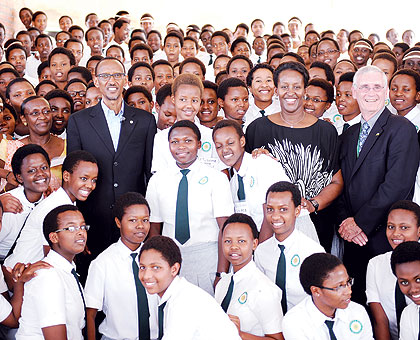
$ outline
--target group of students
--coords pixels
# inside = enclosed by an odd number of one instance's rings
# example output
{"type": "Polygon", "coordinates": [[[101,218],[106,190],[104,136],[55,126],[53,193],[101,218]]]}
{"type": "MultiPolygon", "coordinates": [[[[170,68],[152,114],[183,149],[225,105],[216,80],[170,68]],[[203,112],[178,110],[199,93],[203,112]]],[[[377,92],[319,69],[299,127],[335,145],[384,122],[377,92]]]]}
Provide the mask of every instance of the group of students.
{"type": "Polygon", "coordinates": [[[65,15],[59,19],[61,31],[55,35],[55,43],[47,33],[47,14],[23,8],[18,13],[26,29],[4,43],[5,61],[0,63],[0,162],[2,223],[0,249],[4,280],[0,276],[0,303],[1,337],[12,339],[249,339],[419,339],[420,271],[420,207],[412,201],[397,201],[387,211],[386,235],[391,251],[372,258],[367,268],[365,297],[369,308],[351,301],[353,281],[342,261],[342,246],[334,210],[343,185],[339,161],[340,134],[361,121],[360,107],[352,92],[356,71],[371,63],[386,74],[389,90],[387,109],[420,127],[420,46],[411,47],[415,32],[403,33],[404,44],[397,41],[393,30],[386,34],[392,48],[372,35],[365,39],[360,31],[318,32],[308,23],[302,40],[300,18],[290,18],[287,29],[280,21],[273,26],[273,35],[264,35],[264,23],[260,18],[252,21],[253,44],[248,43],[249,26],[240,23],[233,32],[228,29],[217,31],[210,25],[189,25],[186,34],[174,23],[168,24],[164,41],[150,14],[141,16],[141,28],[130,31],[129,13],[120,11],[115,18],[100,21],[94,12],[86,16],[87,32],[65,15]],[[155,115],[158,130],[153,141],[152,175],[144,195],[130,191],[117,198],[111,209],[120,238],[100,253],[92,253],[86,246],[89,227],[76,205],[85,202],[95,188],[101,168],[93,155],[83,150],[66,153],[67,123],[71,114],[101,103],[97,66],[105,58],[118,61],[127,72],[106,74],[116,80],[128,79],[123,98],[126,104],[155,115]],[[302,118],[297,121],[290,112],[302,110],[302,118]]]}

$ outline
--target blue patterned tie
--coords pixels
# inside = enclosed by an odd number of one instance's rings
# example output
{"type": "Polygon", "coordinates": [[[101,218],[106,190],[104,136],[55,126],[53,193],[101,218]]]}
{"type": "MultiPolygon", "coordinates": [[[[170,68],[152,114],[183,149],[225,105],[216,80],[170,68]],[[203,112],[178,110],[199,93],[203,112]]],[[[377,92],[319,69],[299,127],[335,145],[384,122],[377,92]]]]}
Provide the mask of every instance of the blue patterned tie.
{"type": "Polygon", "coordinates": [[[179,183],[177,198],[176,206],[175,227],[175,237],[177,241],[183,244],[189,240],[190,236],[189,222],[188,203],[188,185],[187,174],[191,171],[188,169],[179,170],[183,176],[179,183]]]}
{"type": "Polygon", "coordinates": [[[366,122],[364,122],[359,136],[358,145],[358,153],[359,155],[365,142],[368,136],[370,127],[368,123],[366,122]]]}

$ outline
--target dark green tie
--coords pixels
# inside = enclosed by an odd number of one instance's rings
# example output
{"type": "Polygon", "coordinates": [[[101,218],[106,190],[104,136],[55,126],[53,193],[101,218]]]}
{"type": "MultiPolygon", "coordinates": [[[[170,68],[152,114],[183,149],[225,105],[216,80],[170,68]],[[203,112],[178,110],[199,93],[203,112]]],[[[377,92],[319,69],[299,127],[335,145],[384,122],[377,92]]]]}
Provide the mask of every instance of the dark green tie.
{"type": "Polygon", "coordinates": [[[244,188],[243,177],[238,174],[237,176],[238,180],[238,189],[237,194],[239,201],[244,201],[245,199],[245,193],[244,188]]]}
{"type": "Polygon", "coordinates": [[[136,262],[137,253],[131,253],[130,255],[132,258],[132,267],[133,273],[136,289],[137,298],[138,320],[139,340],[150,340],[150,332],[149,319],[150,315],[149,310],[147,297],[145,289],[141,283],[139,276],[139,268],[136,262]]]}
{"type": "Polygon", "coordinates": [[[167,302],[164,302],[164,303],[158,306],[158,322],[159,332],[158,339],[161,340],[163,336],[163,332],[164,314],[164,309],[166,305],[167,302]]]}
{"type": "Polygon", "coordinates": [[[406,302],[404,294],[401,291],[399,286],[398,281],[396,281],[395,288],[395,300],[396,314],[398,330],[400,329],[400,320],[402,312],[406,306],[406,302]]]}
{"type": "Polygon", "coordinates": [[[345,132],[350,126],[350,124],[348,123],[344,123],[343,127],[343,131],[341,132],[345,132]]]}
{"type": "Polygon", "coordinates": [[[257,61],[258,64],[261,63],[261,57],[260,55],[257,61]]]}
{"type": "Polygon", "coordinates": [[[337,339],[333,331],[333,329],[334,321],[329,320],[325,320],[325,324],[327,325],[329,331],[330,339],[331,340],[337,340],[337,339]]]}
{"type": "Polygon", "coordinates": [[[286,286],[286,263],[284,251],[285,247],[286,246],[278,244],[279,248],[280,248],[281,254],[278,261],[277,267],[276,280],[276,284],[282,291],[282,299],[281,303],[283,312],[284,315],[287,311],[287,307],[286,286]]]}
{"type": "Polygon", "coordinates": [[[210,54],[210,57],[208,65],[209,66],[213,64],[213,56],[214,55],[210,54]]]}
{"type": "Polygon", "coordinates": [[[265,115],[265,110],[261,110],[259,111],[263,118],[265,115]]]}
{"type": "Polygon", "coordinates": [[[233,275],[232,275],[230,283],[226,294],[221,304],[222,309],[223,309],[226,313],[229,306],[232,296],[234,285],[233,275]]]}
{"type": "Polygon", "coordinates": [[[191,171],[188,169],[179,170],[183,176],[179,183],[177,198],[176,206],[175,227],[175,237],[177,241],[183,244],[189,240],[190,236],[189,224],[188,203],[188,181],[186,176],[191,171]]]}
{"type": "Polygon", "coordinates": [[[73,268],[71,271],[72,275],[74,276],[82,298],[84,307],[86,310],[86,306],[84,296],[79,279],[78,280],[78,275],[75,269],[73,268]]]}

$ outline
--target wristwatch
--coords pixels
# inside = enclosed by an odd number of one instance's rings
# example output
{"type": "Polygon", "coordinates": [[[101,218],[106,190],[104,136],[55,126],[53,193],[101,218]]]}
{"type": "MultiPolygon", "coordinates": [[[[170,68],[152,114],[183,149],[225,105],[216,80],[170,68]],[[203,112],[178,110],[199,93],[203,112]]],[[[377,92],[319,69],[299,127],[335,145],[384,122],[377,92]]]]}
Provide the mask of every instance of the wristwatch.
{"type": "Polygon", "coordinates": [[[317,213],[319,207],[319,203],[314,199],[309,199],[308,201],[313,205],[315,209],[315,213],[317,213]]]}

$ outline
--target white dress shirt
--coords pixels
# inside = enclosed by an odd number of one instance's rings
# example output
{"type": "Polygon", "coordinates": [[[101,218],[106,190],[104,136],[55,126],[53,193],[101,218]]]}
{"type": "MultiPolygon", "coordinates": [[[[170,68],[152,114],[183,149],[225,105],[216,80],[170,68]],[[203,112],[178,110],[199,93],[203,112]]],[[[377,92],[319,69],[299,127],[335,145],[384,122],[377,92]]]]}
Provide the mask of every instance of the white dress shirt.
{"type": "MultiPolygon", "coordinates": [[[[156,172],[160,170],[167,169],[170,164],[175,164],[176,162],[171,153],[169,147],[168,135],[170,128],[167,128],[156,133],[154,140],[152,167],[152,172],[156,172]]],[[[212,138],[212,130],[200,124],[197,116],[194,121],[201,133],[201,142],[202,146],[198,152],[198,159],[203,163],[213,168],[220,170],[226,168],[221,162],[217,154],[212,138]]]]}
{"type": "Polygon", "coordinates": [[[267,155],[261,155],[254,159],[250,154],[245,152],[242,161],[239,172],[233,169],[234,174],[230,181],[230,185],[232,197],[235,207],[235,212],[244,213],[251,216],[256,224],[258,229],[260,230],[264,217],[263,205],[265,202],[265,198],[267,190],[271,185],[279,181],[290,181],[285,173],[281,163],[276,161],[267,155]],[[239,201],[237,193],[238,191],[238,174],[243,178],[245,197],[245,201],[239,201]]]}
{"type": "Polygon", "coordinates": [[[153,53],[153,62],[157,61],[158,60],[162,60],[160,59],[166,60],[166,55],[164,51],[160,49],[157,50],[157,51],[153,53]]]}
{"type": "Polygon", "coordinates": [[[201,243],[214,242],[218,242],[219,227],[216,220],[217,217],[226,217],[231,215],[234,210],[227,177],[222,173],[207,166],[196,160],[188,169],[191,169],[187,176],[188,184],[188,206],[190,233],[190,239],[182,246],[175,238],[175,221],[176,205],[179,183],[182,177],[181,170],[176,164],[169,164],[167,169],[156,172],[150,179],[147,190],[146,197],[151,209],[150,222],[163,223],[162,235],[172,238],[181,248],[201,243]]]}
{"type": "Polygon", "coordinates": [[[163,334],[163,340],[241,340],[237,328],[230,320],[227,315],[223,310],[211,296],[200,288],[177,276],[174,279],[161,298],[159,304],[166,302],[164,309],[163,334]]]}
{"type": "Polygon", "coordinates": [[[274,235],[269,239],[259,245],[255,251],[254,259],[259,269],[272,281],[276,283],[277,266],[281,253],[279,246],[280,244],[285,246],[286,272],[286,287],[287,305],[289,310],[303,300],[307,295],[304,291],[299,279],[300,266],[307,257],[315,253],[325,252],[323,247],[299,231],[295,229],[283,242],[279,242],[274,235]]]}
{"type": "Polygon", "coordinates": [[[10,212],[4,212],[2,218],[2,227],[0,231],[0,259],[3,261],[18,236],[19,233],[29,215],[37,204],[41,202],[43,198],[42,195],[38,202],[32,203],[28,201],[24,192],[24,186],[20,186],[7,192],[16,198],[22,203],[23,212],[15,214],[10,212]]]}
{"type": "MultiPolygon", "coordinates": [[[[388,319],[391,336],[393,340],[398,340],[398,328],[396,315],[395,296],[395,286],[398,280],[392,272],[390,261],[392,252],[392,251],[383,254],[379,255],[371,259],[368,263],[366,281],[366,289],[367,303],[375,302],[380,303],[388,319]]],[[[410,299],[406,297],[406,304],[412,303],[410,299]]]]}
{"type": "Polygon", "coordinates": [[[75,267],[74,263],[71,263],[62,256],[52,250],[43,260],[53,266],[53,268],[43,269],[38,270],[36,276],[25,284],[21,316],[19,320],[19,329],[16,335],[16,340],[33,340],[44,339],[42,328],[65,324],[67,331],[67,339],[78,340],[83,340],[82,330],[85,325],[85,311],[82,296],[75,278],[71,272],[75,267]]]}
{"type": "Polygon", "coordinates": [[[265,336],[265,334],[275,334],[282,331],[282,323],[283,315],[281,307],[282,291],[256,267],[255,263],[251,261],[237,272],[227,274],[222,272],[222,277],[216,286],[215,295],[216,300],[220,305],[227,293],[231,278],[233,275],[234,285],[231,301],[227,310],[227,314],[234,315],[240,318],[241,331],[258,336],[265,336]]]}
{"type": "Polygon", "coordinates": [[[417,105],[409,112],[404,116],[407,119],[415,125],[417,133],[419,131],[420,123],[420,109],[419,105],[417,105]]]}
{"type": "MultiPolygon", "coordinates": [[[[104,311],[106,316],[99,328],[100,333],[104,335],[107,339],[118,339],[133,340],[138,339],[138,316],[136,287],[133,275],[131,254],[135,252],[138,253],[140,248],[135,251],[131,250],[120,240],[110,246],[100,254],[96,259],[91,262],[85,288],[86,307],[104,311]]],[[[146,292],[148,299],[148,303],[150,315],[149,321],[151,334],[151,339],[157,339],[158,335],[157,314],[157,308],[158,302],[157,295],[150,295],[146,292]]]]}
{"type": "MultiPolygon", "coordinates": [[[[254,101],[254,103],[250,104],[244,118],[245,123],[244,125],[244,129],[246,129],[254,120],[263,116],[260,111],[262,110],[256,106],[254,101]]],[[[275,100],[273,100],[271,104],[266,108],[264,110],[264,116],[268,116],[272,114],[280,112],[281,110],[279,103],[279,101],[275,100]]]]}
{"type": "Polygon", "coordinates": [[[368,315],[364,307],[351,301],[346,309],[336,309],[335,315],[334,319],[329,318],[320,311],[313,302],[311,296],[307,296],[303,301],[289,311],[285,316],[283,320],[283,335],[286,340],[330,340],[329,330],[324,321],[329,320],[334,321],[333,331],[337,339],[350,340],[373,340],[372,329],[368,315]]]}
{"type": "Polygon", "coordinates": [[[13,268],[17,262],[26,263],[33,263],[40,260],[44,257],[43,246],[48,244],[43,234],[43,221],[47,214],[56,207],[67,204],[74,204],[61,186],[59,189],[51,194],[35,207],[28,218],[19,238],[13,253],[5,259],[4,265],[7,267],[13,268]]]}
{"type": "Polygon", "coordinates": [[[405,308],[402,313],[400,323],[400,340],[417,340],[420,331],[419,328],[419,320],[420,306],[413,303],[405,308]]]}
{"type": "Polygon", "coordinates": [[[28,57],[26,61],[26,69],[25,73],[32,78],[38,79],[38,68],[41,63],[42,62],[33,55],[32,55],[28,57]]]}

